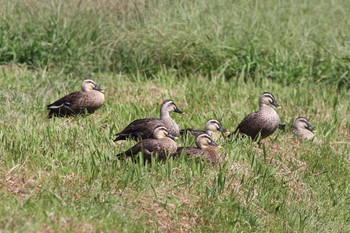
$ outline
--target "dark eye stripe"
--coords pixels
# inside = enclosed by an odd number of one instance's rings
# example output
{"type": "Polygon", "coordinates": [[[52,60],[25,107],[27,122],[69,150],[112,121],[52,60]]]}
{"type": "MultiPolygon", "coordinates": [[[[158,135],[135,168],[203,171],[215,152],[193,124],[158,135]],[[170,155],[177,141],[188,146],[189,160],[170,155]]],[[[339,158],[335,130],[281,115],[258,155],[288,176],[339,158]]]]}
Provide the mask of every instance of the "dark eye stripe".
{"type": "Polygon", "coordinates": [[[298,117],[297,120],[301,120],[308,121],[308,119],[304,117],[298,117]]]}
{"type": "Polygon", "coordinates": [[[271,99],[271,101],[274,101],[274,97],[270,94],[265,94],[264,96],[271,99]]]}
{"type": "Polygon", "coordinates": [[[168,105],[175,104],[173,100],[166,100],[162,102],[162,105],[168,105]]]}
{"type": "Polygon", "coordinates": [[[174,105],[176,107],[175,103],[173,101],[169,101],[171,102],[168,102],[168,106],[174,105]]]}
{"type": "Polygon", "coordinates": [[[205,138],[209,140],[210,142],[212,140],[209,135],[205,134],[203,134],[199,137],[204,138],[205,138]]]}
{"type": "Polygon", "coordinates": [[[215,124],[220,125],[218,121],[216,120],[210,120],[209,123],[211,124],[215,124]]]}
{"type": "Polygon", "coordinates": [[[265,95],[264,96],[272,98],[274,100],[275,99],[274,95],[268,92],[265,92],[261,95],[265,95]]]}
{"type": "Polygon", "coordinates": [[[298,119],[298,121],[302,122],[308,125],[310,125],[310,124],[307,120],[303,119],[298,119]]]}
{"type": "Polygon", "coordinates": [[[167,131],[166,127],[162,126],[158,126],[154,129],[158,130],[162,130],[167,131]]]}

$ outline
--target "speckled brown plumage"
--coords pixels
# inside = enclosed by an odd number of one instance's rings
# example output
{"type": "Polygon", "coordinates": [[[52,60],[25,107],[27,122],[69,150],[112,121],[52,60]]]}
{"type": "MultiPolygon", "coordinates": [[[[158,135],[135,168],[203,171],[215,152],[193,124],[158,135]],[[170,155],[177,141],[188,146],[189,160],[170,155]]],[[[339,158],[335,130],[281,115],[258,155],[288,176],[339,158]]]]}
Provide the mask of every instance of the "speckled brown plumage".
{"type": "Polygon", "coordinates": [[[135,158],[138,153],[142,152],[145,160],[150,160],[152,156],[157,155],[159,156],[159,159],[165,159],[167,155],[175,153],[177,148],[176,142],[173,140],[174,138],[167,130],[164,126],[156,126],[154,132],[153,139],[146,139],[139,142],[131,148],[124,152],[117,155],[118,160],[119,159],[127,157],[131,157],[135,158]]]}
{"type": "Polygon", "coordinates": [[[153,138],[153,134],[155,127],[161,125],[166,127],[169,133],[175,136],[179,136],[179,127],[176,123],[170,116],[170,112],[183,113],[175,104],[172,100],[167,100],[162,103],[160,111],[160,118],[149,118],[139,119],[132,122],[127,126],[120,132],[114,135],[116,136],[114,141],[125,140],[129,138],[135,140],[142,139],[146,139],[153,138]]]}
{"type": "Polygon", "coordinates": [[[277,128],[279,124],[280,119],[277,113],[270,105],[277,107],[279,106],[274,97],[271,93],[265,92],[259,97],[259,111],[251,113],[244,118],[238,126],[234,132],[235,133],[240,133],[246,135],[250,137],[254,140],[257,140],[260,133],[260,140],[265,138],[272,134],[277,128]]]}
{"type": "Polygon", "coordinates": [[[178,156],[184,153],[190,158],[199,158],[207,160],[209,162],[216,163],[220,163],[220,158],[215,148],[216,147],[218,146],[212,139],[209,134],[203,133],[196,138],[196,143],[197,147],[178,147],[174,156],[178,156]]]}
{"type": "Polygon", "coordinates": [[[48,117],[56,116],[59,117],[77,115],[87,113],[92,113],[102,106],[104,102],[104,95],[94,81],[90,79],[87,79],[82,82],[81,91],[74,92],[59,99],[51,104],[47,105],[47,108],[49,111],[48,117]]]}
{"type": "Polygon", "coordinates": [[[221,135],[216,132],[219,131],[225,134],[225,135],[229,135],[230,133],[230,131],[229,131],[223,127],[221,123],[216,119],[209,119],[206,123],[205,130],[199,130],[190,128],[186,129],[180,130],[180,135],[184,136],[185,134],[189,133],[193,135],[196,139],[200,134],[206,133],[215,141],[219,139],[220,136],[221,135]]]}

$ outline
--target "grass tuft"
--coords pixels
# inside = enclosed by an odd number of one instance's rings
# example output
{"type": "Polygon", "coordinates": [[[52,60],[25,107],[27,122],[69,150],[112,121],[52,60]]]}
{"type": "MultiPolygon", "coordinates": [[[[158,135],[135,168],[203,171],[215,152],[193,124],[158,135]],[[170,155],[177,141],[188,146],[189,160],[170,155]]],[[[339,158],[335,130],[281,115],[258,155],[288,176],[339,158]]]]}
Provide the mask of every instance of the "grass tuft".
{"type": "MultiPolygon", "coordinates": [[[[349,22],[345,20],[350,6],[347,1],[251,1],[145,1],[141,0],[97,1],[8,1],[0,0],[0,87],[0,195],[0,230],[5,231],[46,232],[50,231],[89,232],[111,231],[126,232],[160,231],[177,232],[215,231],[232,232],[283,232],[287,231],[320,232],[349,232],[350,121],[349,117],[349,22]],[[159,106],[164,99],[173,99],[185,115],[171,114],[181,128],[203,128],[206,120],[215,117],[232,132],[244,116],[258,108],[258,96],[265,91],[272,92],[283,108],[277,110],[282,122],[286,124],[286,131],[277,131],[267,139],[261,149],[249,140],[228,140],[221,138],[218,142],[224,149],[218,151],[223,161],[219,166],[199,160],[189,160],[185,156],[160,162],[155,159],[145,166],[142,157],[135,163],[130,159],[112,162],[116,155],[134,145],[133,141],[113,142],[113,135],[135,119],[159,116],[159,106]],[[48,119],[46,105],[58,98],[79,89],[82,81],[88,75],[106,90],[103,108],[88,116],[48,119]],[[290,128],[296,116],[306,116],[317,129],[317,143],[297,141],[290,128]]],[[[194,146],[194,139],[190,137],[177,141],[178,146],[194,146]]]]}

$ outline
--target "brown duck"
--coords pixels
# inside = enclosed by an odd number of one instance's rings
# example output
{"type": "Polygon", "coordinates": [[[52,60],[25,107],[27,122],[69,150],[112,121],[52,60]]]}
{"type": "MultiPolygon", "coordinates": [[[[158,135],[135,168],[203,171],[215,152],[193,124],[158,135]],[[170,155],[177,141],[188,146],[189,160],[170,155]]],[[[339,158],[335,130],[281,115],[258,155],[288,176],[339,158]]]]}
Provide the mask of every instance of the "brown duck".
{"type": "Polygon", "coordinates": [[[182,135],[182,136],[188,133],[190,133],[197,138],[200,134],[207,133],[214,141],[218,140],[220,136],[221,135],[216,132],[218,131],[222,132],[226,136],[230,134],[230,131],[224,128],[220,122],[216,119],[212,119],[214,118],[207,120],[205,127],[205,130],[201,130],[193,129],[192,128],[180,130],[180,135],[182,135]]]}
{"type": "Polygon", "coordinates": [[[169,131],[163,126],[161,125],[155,127],[153,134],[154,139],[146,139],[139,142],[131,148],[124,152],[117,155],[118,160],[119,159],[127,157],[131,157],[135,158],[136,155],[141,152],[143,153],[145,160],[150,160],[153,155],[158,155],[160,159],[166,159],[167,155],[175,153],[177,148],[176,142],[174,141],[175,137],[171,134],[167,132],[169,131]]]}
{"type": "Polygon", "coordinates": [[[233,133],[234,134],[240,133],[251,137],[254,141],[259,139],[259,141],[273,134],[279,125],[280,120],[279,116],[272,106],[279,107],[279,105],[272,94],[268,92],[264,92],[259,99],[259,111],[251,113],[244,118],[233,133]]]}
{"type": "Polygon", "coordinates": [[[120,132],[114,135],[116,136],[114,141],[123,140],[130,138],[134,140],[143,139],[153,138],[153,133],[156,127],[157,126],[162,125],[166,127],[169,133],[175,136],[179,136],[179,127],[174,120],[170,117],[170,112],[174,112],[182,114],[183,113],[176,105],[173,100],[167,100],[162,103],[160,111],[160,118],[149,118],[139,119],[132,122],[127,126],[120,132]]]}
{"type": "Polygon", "coordinates": [[[314,134],[316,131],[314,127],[312,127],[312,126],[307,118],[303,117],[299,117],[295,119],[293,127],[293,132],[297,135],[299,140],[311,140],[315,138],[315,134],[314,134]]]}
{"type": "Polygon", "coordinates": [[[48,117],[56,116],[59,117],[77,115],[87,113],[92,113],[102,106],[104,102],[104,95],[94,81],[90,79],[83,80],[81,87],[81,91],[77,91],[69,94],[54,102],[46,106],[49,111],[48,117]]]}
{"type": "Polygon", "coordinates": [[[213,163],[220,163],[220,158],[215,148],[218,147],[218,146],[207,133],[201,133],[196,139],[196,143],[197,147],[178,147],[174,156],[178,156],[184,153],[189,157],[192,158],[201,158],[213,163]]]}

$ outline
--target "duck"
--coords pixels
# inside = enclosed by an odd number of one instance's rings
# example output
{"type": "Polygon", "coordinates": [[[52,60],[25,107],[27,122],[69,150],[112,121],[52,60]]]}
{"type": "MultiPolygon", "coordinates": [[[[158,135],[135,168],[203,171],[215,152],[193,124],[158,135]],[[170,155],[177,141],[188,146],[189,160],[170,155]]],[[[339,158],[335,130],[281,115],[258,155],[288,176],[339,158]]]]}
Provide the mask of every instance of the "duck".
{"type": "Polygon", "coordinates": [[[215,141],[217,141],[221,135],[216,132],[219,131],[221,132],[226,136],[230,135],[231,132],[223,127],[222,124],[216,119],[212,118],[207,121],[205,126],[205,130],[200,130],[189,128],[180,130],[180,135],[184,136],[185,135],[188,133],[192,134],[196,139],[200,134],[206,133],[215,141]]]}
{"type": "Polygon", "coordinates": [[[167,156],[176,152],[177,146],[175,141],[176,137],[172,135],[172,134],[168,132],[167,128],[162,125],[159,125],[155,127],[153,134],[153,138],[149,139],[142,140],[132,147],[124,152],[117,155],[116,158],[121,159],[131,157],[135,159],[135,156],[142,151],[145,161],[149,161],[154,155],[158,155],[160,160],[164,160],[167,156]]]}
{"type": "Polygon", "coordinates": [[[260,145],[261,140],[269,136],[274,133],[277,128],[279,127],[280,119],[278,114],[273,107],[279,108],[281,106],[277,102],[273,94],[265,92],[260,95],[259,100],[259,111],[251,113],[244,117],[244,118],[239,124],[233,133],[234,134],[242,134],[250,137],[254,141],[258,141],[260,145]]]}
{"type": "Polygon", "coordinates": [[[216,152],[216,148],[221,148],[211,137],[210,135],[206,133],[201,133],[203,134],[198,135],[196,139],[196,146],[198,147],[178,147],[176,151],[177,152],[172,155],[175,157],[180,155],[184,153],[185,154],[190,158],[201,158],[206,160],[209,162],[218,164],[221,161],[217,151],[216,152]]]}
{"type": "Polygon", "coordinates": [[[63,97],[46,106],[49,111],[48,117],[51,118],[54,116],[57,117],[61,117],[79,115],[87,113],[91,114],[101,107],[103,105],[105,98],[102,90],[93,80],[89,79],[85,79],[81,86],[81,90],[69,94],[63,97]]]}
{"type": "Polygon", "coordinates": [[[314,140],[316,135],[315,134],[316,131],[314,127],[313,128],[311,124],[309,121],[306,117],[297,117],[294,122],[292,129],[292,130],[297,136],[300,141],[309,140],[314,140]]]}
{"type": "Polygon", "coordinates": [[[159,125],[166,127],[169,133],[175,136],[179,136],[180,132],[180,129],[176,122],[170,117],[170,112],[176,112],[174,113],[184,114],[176,105],[173,100],[165,100],[162,104],[160,110],[160,118],[150,118],[138,119],[132,122],[128,125],[120,132],[115,134],[116,138],[113,140],[116,141],[130,139],[136,140],[153,138],[154,134],[155,127],[159,125]]]}

